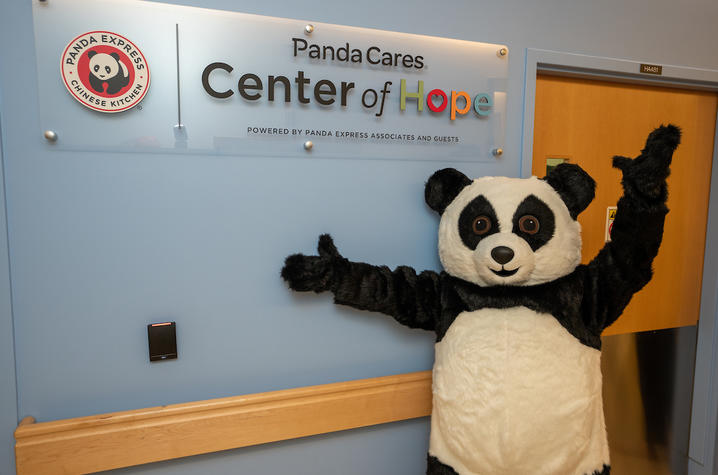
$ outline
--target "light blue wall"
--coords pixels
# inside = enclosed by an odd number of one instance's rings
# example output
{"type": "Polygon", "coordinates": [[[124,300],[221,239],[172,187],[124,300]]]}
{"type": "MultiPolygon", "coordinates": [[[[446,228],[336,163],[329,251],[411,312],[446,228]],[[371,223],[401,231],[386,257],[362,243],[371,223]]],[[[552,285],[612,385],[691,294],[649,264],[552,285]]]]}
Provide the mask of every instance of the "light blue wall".
{"type": "MultiPolygon", "coordinates": [[[[427,369],[432,365],[432,335],[402,328],[388,318],[333,306],[328,297],[291,295],[277,276],[284,256],[295,251],[312,252],[318,233],[332,232],[341,251],[354,260],[437,269],[436,218],[423,203],[423,181],[442,164],[421,162],[57,152],[48,149],[39,127],[30,0],[0,2],[0,95],[18,379],[19,415],[15,410],[14,391],[0,394],[2,421],[28,415],[44,420],[427,369]],[[150,366],[146,354],[146,323],[166,319],[177,320],[180,359],[150,366]]],[[[511,48],[507,140],[504,157],[492,164],[454,164],[470,175],[519,175],[525,48],[539,48],[718,70],[718,37],[715,33],[718,4],[712,0],[677,2],[670,0],[572,0],[533,2],[456,0],[452,2],[364,0],[360,2],[191,0],[177,3],[260,14],[504,44],[511,48]]],[[[421,420],[241,450],[127,470],[131,473],[214,474],[261,473],[364,474],[416,475],[424,464],[428,424],[421,420]]],[[[5,247],[0,237],[0,383],[14,380],[12,357],[4,345],[12,340],[7,291],[8,265],[1,260],[5,247]]],[[[10,422],[2,422],[0,470],[6,471],[10,422]]]]}

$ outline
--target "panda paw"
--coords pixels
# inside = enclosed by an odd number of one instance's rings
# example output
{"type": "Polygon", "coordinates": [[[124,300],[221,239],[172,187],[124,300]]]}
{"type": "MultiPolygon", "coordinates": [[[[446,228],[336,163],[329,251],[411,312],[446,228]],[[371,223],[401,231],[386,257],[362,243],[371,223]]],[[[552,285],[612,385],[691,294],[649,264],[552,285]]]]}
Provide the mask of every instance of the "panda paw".
{"type": "Polygon", "coordinates": [[[659,199],[666,196],[666,179],[669,175],[673,154],[680,142],[681,130],[674,125],[670,124],[658,128],[651,132],[646,141],[645,146],[640,155],[634,159],[620,156],[613,157],[613,167],[621,170],[623,174],[623,181],[626,192],[635,192],[648,199],[659,199]]]}
{"type": "Polygon", "coordinates": [[[318,256],[308,256],[301,254],[295,254],[287,257],[281,275],[291,289],[298,291],[313,291],[317,293],[331,289],[340,268],[347,261],[339,253],[330,235],[325,234],[320,236],[318,246],[318,256]]]}

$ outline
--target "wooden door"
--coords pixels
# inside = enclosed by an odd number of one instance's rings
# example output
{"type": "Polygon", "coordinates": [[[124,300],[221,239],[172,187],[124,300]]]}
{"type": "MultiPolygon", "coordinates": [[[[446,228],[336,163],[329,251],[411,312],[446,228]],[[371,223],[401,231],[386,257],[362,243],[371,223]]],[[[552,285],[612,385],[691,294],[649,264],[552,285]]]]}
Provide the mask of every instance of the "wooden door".
{"type": "Polygon", "coordinates": [[[615,206],[622,192],[620,171],[611,167],[612,155],[638,156],[650,131],[662,124],[674,123],[683,129],[682,142],[675,154],[669,184],[668,214],[665,226],[663,243],[654,264],[654,276],[651,282],[634,297],[621,318],[605,331],[606,335],[644,331],[693,325],[698,321],[713,147],[718,99],[716,93],[543,75],[539,75],[537,79],[532,173],[537,176],[546,176],[546,158],[554,157],[565,158],[585,169],[597,182],[596,199],[579,217],[583,232],[583,263],[589,262],[604,244],[607,207],[615,206]]]}

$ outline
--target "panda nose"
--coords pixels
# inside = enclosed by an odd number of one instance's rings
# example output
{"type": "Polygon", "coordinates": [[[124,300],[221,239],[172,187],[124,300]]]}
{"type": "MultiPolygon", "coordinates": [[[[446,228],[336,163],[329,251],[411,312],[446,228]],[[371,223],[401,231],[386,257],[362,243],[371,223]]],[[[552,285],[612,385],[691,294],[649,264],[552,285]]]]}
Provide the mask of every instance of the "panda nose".
{"type": "Polygon", "coordinates": [[[514,253],[512,249],[508,247],[504,246],[499,246],[492,249],[491,254],[492,258],[497,262],[502,265],[508,263],[514,257],[514,253]]]}

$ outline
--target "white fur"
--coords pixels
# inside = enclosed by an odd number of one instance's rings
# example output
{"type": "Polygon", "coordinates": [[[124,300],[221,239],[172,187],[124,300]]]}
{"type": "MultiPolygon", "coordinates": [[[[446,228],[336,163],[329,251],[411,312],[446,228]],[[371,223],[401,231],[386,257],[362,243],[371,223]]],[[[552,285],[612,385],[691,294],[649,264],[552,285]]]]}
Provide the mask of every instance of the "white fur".
{"type": "Polygon", "coordinates": [[[581,235],[580,224],[572,219],[565,204],[559,195],[548,183],[535,177],[524,179],[500,177],[484,177],[476,180],[462,190],[442,215],[439,227],[439,256],[445,270],[452,275],[482,286],[501,285],[533,285],[551,281],[572,272],[581,261],[581,235]],[[535,252],[530,247],[521,237],[512,233],[513,226],[512,219],[519,204],[528,196],[532,194],[546,203],[554,213],[555,229],[553,238],[535,252]],[[465,246],[459,234],[458,223],[461,212],[475,198],[482,194],[492,205],[497,215],[500,232],[483,238],[474,251],[465,246]],[[501,270],[501,266],[490,257],[491,250],[498,246],[508,246],[514,251],[514,258],[503,267],[507,270],[519,269],[517,273],[508,277],[500,277],[489,269],[501,270]]]}
{"type": "Polygon", "coordinates": [[[523,306],[507,309],[485,309],[460,314],[436,348],[436,360],[433,372],[433,410],[431,424],[430,454],[452,467],[461,475],[510,475],[525,474],[548,475],[579,475],[590,474],[610,464],[602,405],[600,361],[600,351],[584,345],[566,331],[552,315],[535,312],[523,306]]]}

